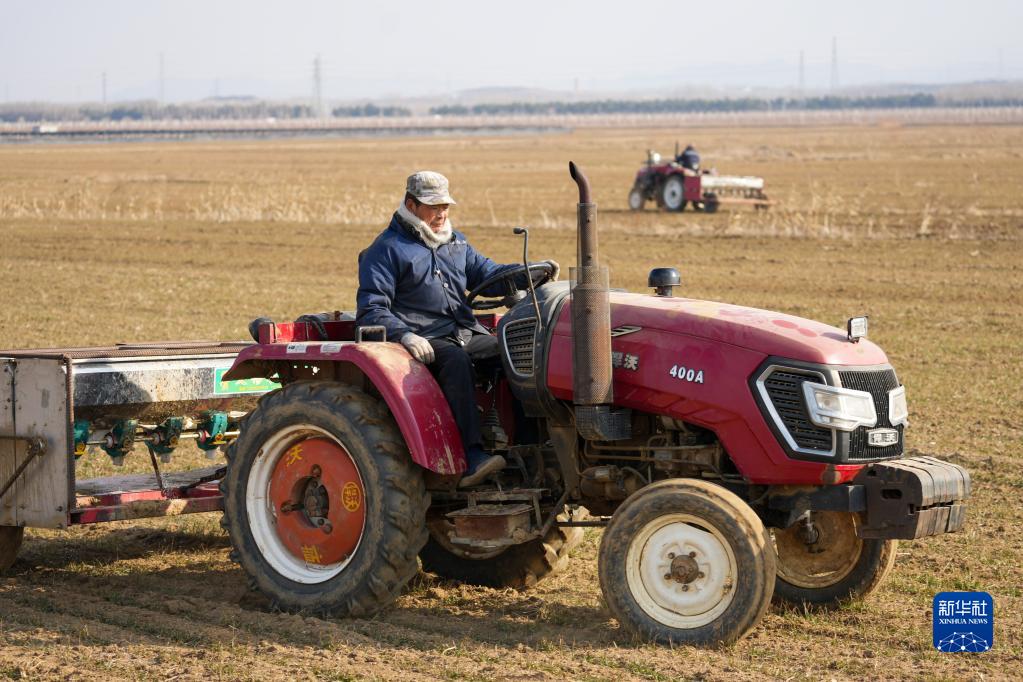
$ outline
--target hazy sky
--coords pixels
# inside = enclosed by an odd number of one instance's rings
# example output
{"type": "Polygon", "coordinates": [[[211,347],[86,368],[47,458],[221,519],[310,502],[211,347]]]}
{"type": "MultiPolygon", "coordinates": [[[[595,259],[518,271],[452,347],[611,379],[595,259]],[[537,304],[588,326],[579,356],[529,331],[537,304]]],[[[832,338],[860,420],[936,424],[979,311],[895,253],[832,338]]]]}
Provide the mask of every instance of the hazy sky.
{"type": "Polygon", "coordinates": [[[400,95],[444,94],[471,88],[515,86],[565,90],[665,89],[689,86],[797,86],[800,50],[805,52],[805,86],[822,89],[829,85],[832,36],[837,37],[840,85],[894,82],[940,82],[1023,77],[1023,1],[859,0],[854,2],[733,0],[697,3],[686,0],[581,1],[575,0],[452,1],[268,2],[264,0],[86,1],[14,0],[0,3],[0,101],[99,101],[106,72],[108,100],[158,97],[162,52],[166,100],[177,101],[220,95],[246,94],[272,98],[307,97],[313,92],[313,62],[321,54],[324,97],[335,100],[400,95]]]}

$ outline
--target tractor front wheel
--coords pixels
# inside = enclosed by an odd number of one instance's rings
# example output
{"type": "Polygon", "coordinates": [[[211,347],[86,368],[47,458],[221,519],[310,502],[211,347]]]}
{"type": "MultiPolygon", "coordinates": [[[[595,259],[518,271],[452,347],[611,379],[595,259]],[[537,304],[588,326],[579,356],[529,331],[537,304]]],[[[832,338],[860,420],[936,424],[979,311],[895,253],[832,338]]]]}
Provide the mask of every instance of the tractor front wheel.
{"type": "Polygon", "coordinates": [[[15,560],[23,540],[24,528],[15,526],[0,526],[0,573],[2,573],[12,566],[15,560]]]}
{"type": "Polygon", "coordinates": [[[642,488],[619,507],[604,533],[597,562],[601,588],[609,610],[624,628],[646,639],[665,644],[720,645],[737,641],[761,620],[770,603],[775,580],[775,566],[768,533],[752,509],[735,494],[719,486],[696,479],[670,479],[642,488]]]}
{"type": "Polygon", "coordinates": [[[826,609],[836,608],[849,600],[862,598],[877,590],[894,565],[897,546],[896,540],[861,539],[856,535],[860,517],[855,513],[822,511],[813,513],[809,519],[801,521],[786,529],[773,529],[773,535],[777,566],[777,577],[774,594],[776,601],[799,606],[808,605],[826,609]]]}
{"type": "Polygon", "coordinates": [[[428,520],[430,538],[420,553],[420,558],[424,571],[435,573],[441,577],[469,584],[498,588],[510,587],[518,589],[530,588],[542,579],[560,572],[567,565],[569,552],[583,540],[583,529],[578,527],[552,527],[544,538],[497,550],[477,550],[452,543],[447,534],[455,527],[439,512],[428,520]]]}
{"type": "Polygon", "coordinates": [[[681,211],[685,209],[684,186],[683,176],[677,175],[672,175],[666,179],[661,189],[661,204],[669,211],[681,211]]]}
{"type": "Polygon", "coordinates": [[[395,423],[380,401],[349,385],[323,381],[301,381],[264,396],[242,425],[240,437],[229,447],[227,472],[221,483],[225,509],[223,522],[234,547],[232,558],[240,563],[255,585],[280,609],[358,616],[369,616],[392,602],[417,570],[416,556],[428,537],[424,517],[429,501],[421,471],[413,464],[395,423]]]}
{"type": "Polygon", "coordinates": [[[645,207],[646,197],[644,191],[638,185],[630,191],[628,198],[628,205],[630,210],[635,211],[640,211],[645,207]]]}

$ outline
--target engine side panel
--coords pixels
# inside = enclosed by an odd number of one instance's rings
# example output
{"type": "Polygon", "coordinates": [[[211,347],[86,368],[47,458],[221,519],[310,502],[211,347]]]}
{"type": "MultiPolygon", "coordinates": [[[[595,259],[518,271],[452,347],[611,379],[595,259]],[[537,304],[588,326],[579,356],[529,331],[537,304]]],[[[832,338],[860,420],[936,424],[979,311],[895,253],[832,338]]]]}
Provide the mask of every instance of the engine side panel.
{"type": "MultiPolygon", "coordinates": [[[[616,405],[650,413],[674,417],[713,430],[744,477],[757,484],[822,484],[848,481],[861,469],[859,465],[830,465],[822,463],[798,461],[788,458],[766,423],[747,384],[748,377],[766,357],[765,353],[702,337],[640,326],[628,306],[612,305],[612,354],[614,401],[616,405]]],[[[572,347],[569,305],[564,305],[551,340],[547,381],[553,396],[565,400],[572,399],[572,347]]]]}

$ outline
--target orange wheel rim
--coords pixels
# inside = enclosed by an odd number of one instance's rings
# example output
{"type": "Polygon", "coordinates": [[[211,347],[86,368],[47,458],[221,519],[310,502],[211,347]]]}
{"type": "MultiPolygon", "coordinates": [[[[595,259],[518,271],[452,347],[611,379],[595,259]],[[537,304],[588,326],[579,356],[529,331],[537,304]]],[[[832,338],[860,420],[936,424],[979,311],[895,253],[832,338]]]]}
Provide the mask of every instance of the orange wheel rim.
{"type": "Polygon", "coordinates": [[[326,566],[344,561],[354,552],[362,536],[365,520],[365,497],[363,484],[355,461],[343,446],[329,438],[317,437],[302,440],[290,446],[280,457],[274,466],[269,489],[269,495],[276,517],[276,533],[284,548],[297,559],[309,564],[326,566]]]}

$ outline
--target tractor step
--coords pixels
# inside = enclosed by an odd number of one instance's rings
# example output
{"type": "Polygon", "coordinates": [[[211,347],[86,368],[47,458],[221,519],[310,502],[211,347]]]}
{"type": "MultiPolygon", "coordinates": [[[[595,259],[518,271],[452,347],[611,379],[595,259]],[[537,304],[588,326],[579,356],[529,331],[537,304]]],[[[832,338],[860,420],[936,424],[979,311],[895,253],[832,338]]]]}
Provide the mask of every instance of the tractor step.
{"type": "Polygon", "coordinates": [[[450,540],[455,544],[484,549],[494,549],[522,543],[539,536],[539,531],[531,522],[532,505],[519,503],[517,504],[480,504],[451,512],[446,515],[453,523],[454,529],[449,535],[450,540]]]}

